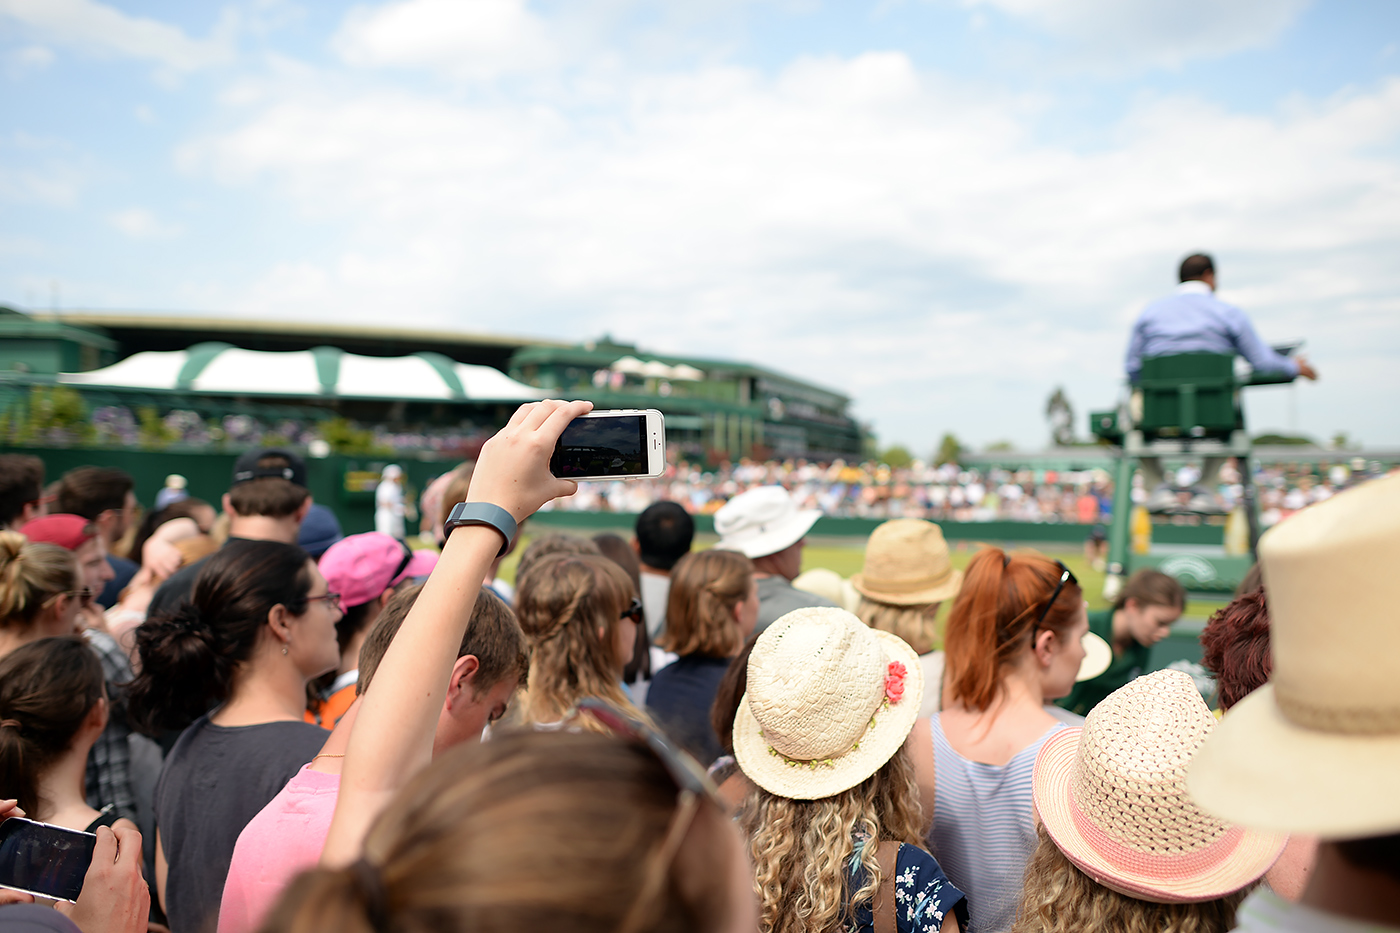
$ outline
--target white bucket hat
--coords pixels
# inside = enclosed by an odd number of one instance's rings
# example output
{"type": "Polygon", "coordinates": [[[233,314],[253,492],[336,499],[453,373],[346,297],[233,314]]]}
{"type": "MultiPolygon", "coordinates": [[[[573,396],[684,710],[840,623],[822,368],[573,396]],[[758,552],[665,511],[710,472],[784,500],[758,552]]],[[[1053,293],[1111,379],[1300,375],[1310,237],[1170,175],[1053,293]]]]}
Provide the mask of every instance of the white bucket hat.
{"type": "Polygon", "coordinates": [[[782,487],[774,485],[755,488],[737,495],[715,513],[714,526],[721,539],[715,547],[725,550],[737,551],[753,559],[777,553],[796,543],[806,535],[822,513],[818,510],[798,510],[790,494],[782,487]]]}
{"type": "Polygon", "coordinates": [[[1163,670],[1140,677],[1112,693],[1091,711],[1082,729],[1062,730],[1044,743],[1035,763],[1033,793],[1038,816],[1058,848],[1083,872],[1103,886],[1134,898],[1159,903],[1203,902],[1222,897],[1253,883],[1275,863],[1287,840],[1287,835],[1244,830],[1212,817],[1194,805],[1186,790],[1186,766],[1216,724],[1189,675],[1179,671],[1163,670]]]}
{"type": "Polygon", "coordinates": [[[1271,620],[1272,675],[1269,682],[1233,706],[1194,760],[1189,776],[1190,791],[1201,807],[1240,824],[1338,839],[1367,837],[1400,831],[1400,593],[1400,477],[1375,479],[1302,511],[1269,531],[1260,539],[1259,554],[1271,620]]]}
{"type": "Polygon", "coordinates": [[[733,737],[735,757],[745,776],[772,794],[793,799],[822,799],[854,787],[878,771],[904,744],[919,714],[924,684],[918,656],[899,636],[866,627],[854,614],[838,608],[801,608],[785,614],[760,635],[749,657],[747,690],[736,714],[733,737]]]}

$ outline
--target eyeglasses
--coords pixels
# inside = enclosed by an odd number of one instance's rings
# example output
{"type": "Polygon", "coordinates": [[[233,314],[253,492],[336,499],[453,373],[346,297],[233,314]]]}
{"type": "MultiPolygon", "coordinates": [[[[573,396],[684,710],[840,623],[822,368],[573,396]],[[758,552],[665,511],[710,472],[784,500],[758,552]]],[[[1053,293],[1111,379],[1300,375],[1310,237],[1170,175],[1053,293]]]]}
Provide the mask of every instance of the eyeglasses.
{"type": "Polygon", "coordinates": [[[644,623],[644,609],[643,604],[640,599],[633,598],[629,606],[621,612],[619,619],[629,619],[638,624],[644,623]]]}
{"type": "Polygon", "coordinates": [[[1063,562],[1057,560],[1056,563],[1062,571],[1058,582],[1050,597],[1032,629],[1033,637],[1035,632],[1040,628],[1059,595],[1067,582],[1078,585],[1078,580],[1063,562]]]}
{"type": "Polygon", "coordinates": [[[315,596],[307,596],[307,602],[323,600],[327,601],[328,605],[337,610],[343,611],[341,603],[341,594],[334,592],[327,592],[327,593],[315,596]]]}
{"type": "Polygon", "coordinates": [[[64,591],[63,595],[78,599],[81,605],[87,606],[94,600],[96,595],[93,589],[89,588],[83,588],[83,589],[64,591]]]}
{"type": "MultiPolygon", "coordinates": [[[[723,813],[724,807],[718,796],[718,789],[703,767],[691,756],[677,747],[664,735],[646,723],[633,718],[608,702],[594,698],[580,699],[566,722],[571,722],[586,713],[616,736],[644,745],[658,760],[678,787],[677,806],[658,856],[657,870],[650,872],[631,910],[619,928],[625,930],[633,928],[635,920],[656,895],[695,817],[702,797],[708,797],[723,813]]],[[[634,606],[640,608],[640,601],[633,600],[634,606]]]]}

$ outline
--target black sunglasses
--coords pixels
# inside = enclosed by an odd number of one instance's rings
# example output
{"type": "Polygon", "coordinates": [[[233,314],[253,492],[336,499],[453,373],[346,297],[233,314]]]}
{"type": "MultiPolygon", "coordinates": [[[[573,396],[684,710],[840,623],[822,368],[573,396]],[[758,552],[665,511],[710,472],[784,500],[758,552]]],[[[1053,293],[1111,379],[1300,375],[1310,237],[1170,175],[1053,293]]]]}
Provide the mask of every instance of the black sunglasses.
{"type": "Polygon", "coordinates": [[[1056,563],[1062,571],[1057,584],[1049,599],[1033,627],[1032,632],[1038,631],[1065,585],[1067,581],[1078,586],[1078,581],[1075,576],[1063,562],[1057,560],[1056,563]]]}
{"type": "Polygon", "coordinates": [[[619,619],[630,619],[639,624],[644,623],[644,609],[643,604],[640,599],[633,598],[629,606],[621,612],[619,619]]]}

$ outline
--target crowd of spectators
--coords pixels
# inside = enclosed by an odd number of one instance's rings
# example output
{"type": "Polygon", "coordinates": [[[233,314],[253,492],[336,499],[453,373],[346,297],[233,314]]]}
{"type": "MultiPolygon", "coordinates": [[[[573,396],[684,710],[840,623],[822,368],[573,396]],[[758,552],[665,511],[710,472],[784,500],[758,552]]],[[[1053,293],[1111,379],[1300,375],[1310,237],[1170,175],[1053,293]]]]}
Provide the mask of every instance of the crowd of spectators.
{"type": "Polygon", "coordinates": [[[0,826],[36,819],[92,838],[82,887],[52,909],[36,895],[50,891],[56,848],[0,858],[0,929],[73,933],[296,933],[548,929],[596,933],[999,933],[1400,931],[1400,816],[1392,786],[1400,750],[1394,562],[1400,558],[1400,478],[1329,470],[1314,483],[1261,473],[1268,506],[1298,513],[1260,541],[1260,565],[1201,638],[1224,718],[1185,672],[1153,669],[1151,647],[1167,635],[1186,605],[1181,584],[1160,570],[1138,570],[1113,606],[1093,615],[1071,569],[1036,551],[982,547],[960,571],[933,517],[1100,521],[1109,491],[1101,474],[746,463],[709,475],[681,464],[662,483],[576,486],[547,470],[558,436],[588,402],[526,404],[470,463],[444,475],[427,504],[434,544],[414,551],[398,532],[344,535],[309,493],[304,460],[289,449],[255,449],[238,458],[218,511],[169,481],[143,518],[131,477],[104,465],[69,470],[45,493],[42,461],[0,454],[0,826]],[[612,509],[638,512],[632,537],[537,534],[521,554],[513,587],[496,575],[526,519],[542,508],[601,496],[612,509]],[[824,513],[881,516],[855,576],[802,571],[804,540],[824,513]],[[696,549],[694,512],[713,513],[717,545],[696,549]]]}
{"type": "MultiPolygon", "coordinates": [[[[1110,471],[1100,467],[1070,470],[932,465],[918,461],[897,470],[878,463],[818,463],[801,460],[758,462],[746,460],[710,468],[683,461],[670,466],[662,477],[650,480],[581,483],[577,495],[548,504],[546,509],[638,513],[655,501],[674,501],[696,514],[712,514],[740,492],[766,485],[782,485],[802,506],[836,517],[905,518],[963,522],[1016,521],[1094,524],[1108,521],[1113,506],[1114,486],[1110,471]]],[[[1308,505],[1324,500],[1353,483],[1386,471],[1380,462],[1349,459],[1346,463],[1256,465],[1255,476],[1263,526],[1268,527],[1308,505]]],[[[1220,486],[1214,491],[1219,512],[1228,512],[1238,504],[1244,491],[1234,462],[1222,469],[1220,486]]],[[[1199,478],[1199,471],[1187,464],[1174,476],[1180,487],[1191,487],[1199,478]]],[[[1148,495],[1140,475],[1135,478],[1134,503],[1146,502],[1148,495]]]]}

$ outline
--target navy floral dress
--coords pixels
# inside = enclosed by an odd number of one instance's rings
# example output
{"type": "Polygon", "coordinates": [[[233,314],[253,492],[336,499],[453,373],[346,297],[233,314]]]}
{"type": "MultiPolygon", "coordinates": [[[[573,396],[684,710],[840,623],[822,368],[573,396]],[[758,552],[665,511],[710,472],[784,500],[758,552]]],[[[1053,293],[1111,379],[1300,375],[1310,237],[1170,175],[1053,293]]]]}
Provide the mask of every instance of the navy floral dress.
{"type": "MultiPolygon", "coordinates": [[[[955,913],[962,930],[967,930],[968,916],[966,896],[950,882],[935,859],[922,849],[912,845],[901,844],[897,858],[895,885],[896,923],[897,933],[939,933],[948,913],[955,913]]],[[[856,850],[850,861],[850,891],[858,890],[857,872],[861,872],[866,857],[875,859],[875,847],[868,844],[868,837],[857,835],[856,850]]],[[[871,933],[873,926],[872,904],[868,901],[854,911],[853,933],[871,933]]]]}

